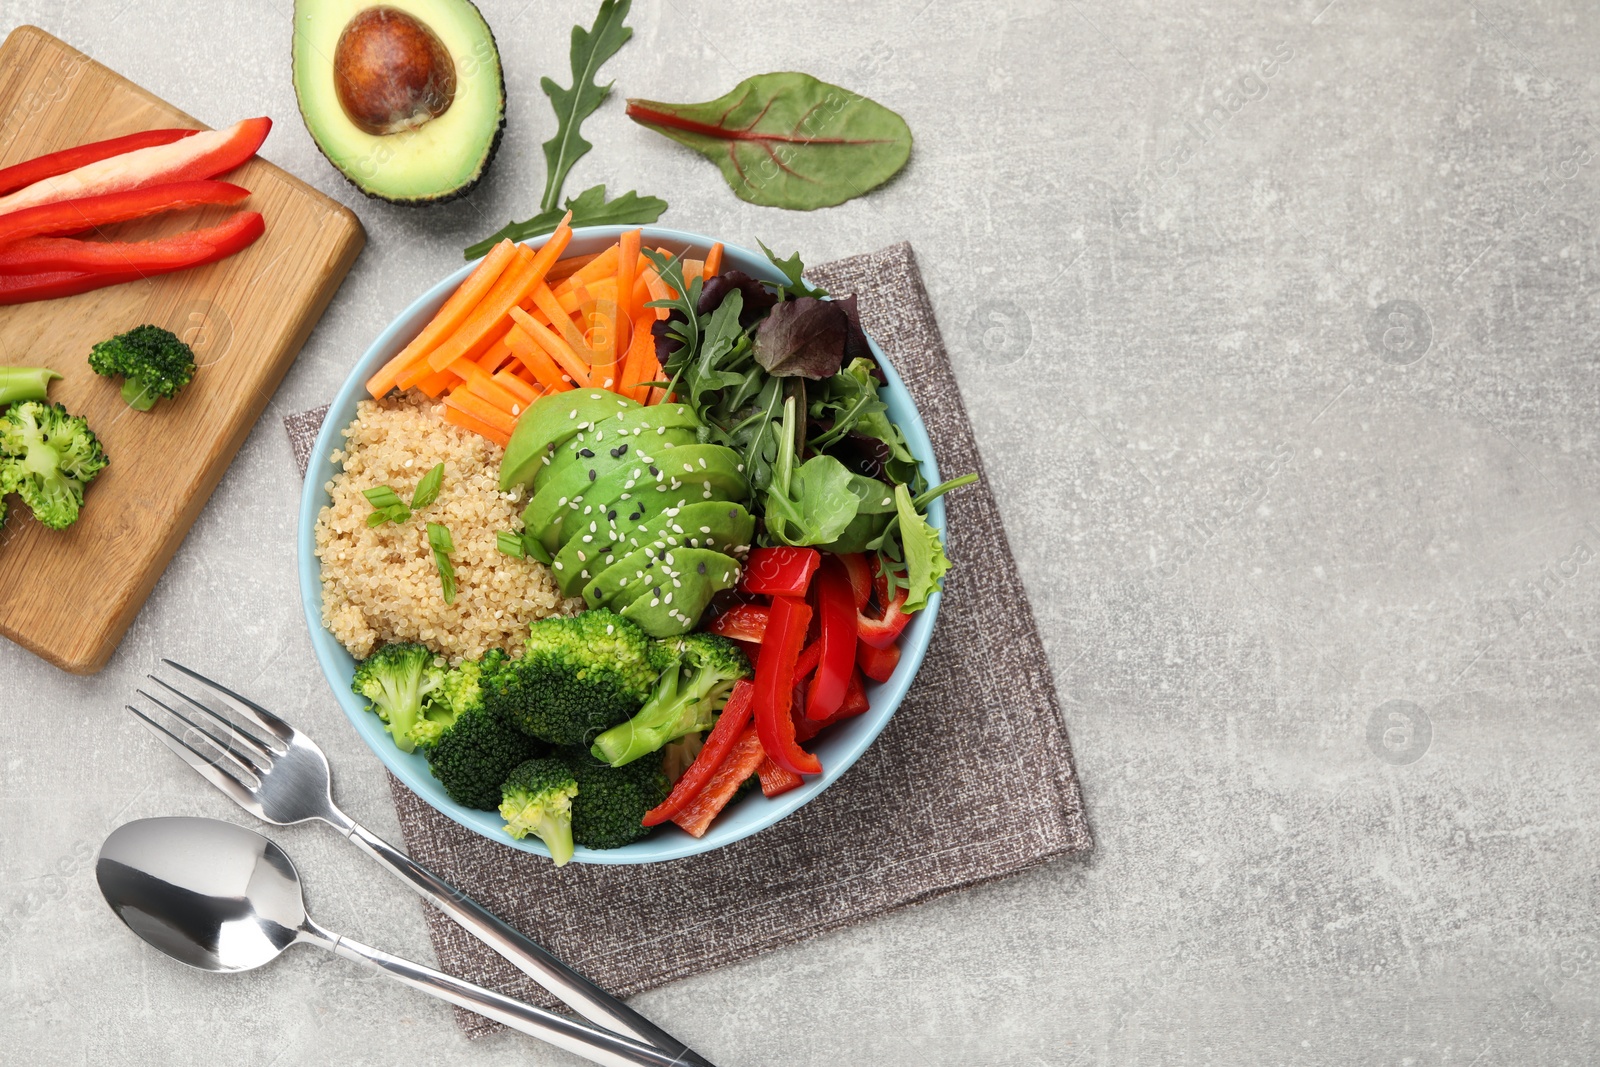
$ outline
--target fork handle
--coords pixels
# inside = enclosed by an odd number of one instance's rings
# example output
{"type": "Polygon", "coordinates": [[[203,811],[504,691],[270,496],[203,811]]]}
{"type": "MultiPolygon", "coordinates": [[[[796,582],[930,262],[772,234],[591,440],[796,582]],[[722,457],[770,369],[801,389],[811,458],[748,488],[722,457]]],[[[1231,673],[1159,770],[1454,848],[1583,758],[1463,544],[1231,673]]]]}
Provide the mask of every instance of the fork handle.
{"type": "Polygon", "coordinates": [[[353,823],[347,838],[414,889],[468,931],[586,1019],[654,1047],[690,1067],[715,1067],[708,1060],[576,971],[428,869],[361,826],[353,823]]]}
{"type": "Polygon", "coordinates": [[[328,947],[341,957],[371,966],[416,989],[519,1030],[587,1060],[610,1067],[673,1067],[684,1062],[662,1051],[607,1031],[597,1030],[569,1018],[543,1010],[336,934],[328,947]]]}

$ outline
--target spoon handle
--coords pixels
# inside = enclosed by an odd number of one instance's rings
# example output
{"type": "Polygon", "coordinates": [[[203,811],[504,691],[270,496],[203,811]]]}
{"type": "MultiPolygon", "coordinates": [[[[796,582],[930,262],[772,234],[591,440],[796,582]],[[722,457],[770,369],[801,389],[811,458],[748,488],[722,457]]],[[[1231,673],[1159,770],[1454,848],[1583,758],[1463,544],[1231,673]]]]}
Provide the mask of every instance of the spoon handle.
{"type": "Polygon", "coordinates": [[[343,958],[371,966],[414,988],[538,1038],[589,1061],[611,1067],[672,1067],[685,1062],[655,1048],[518,1001],[339,935],[331,941],[332,951],[343,958]]]}
{"type": "Polygon", "coordinates": [[[395,874],[478,939],[591,1022],[678,1057],[674,1062],[701,1067],[713,1067],[709,1062],[668,1033],[576,971],[421,864],[358,824],[352,824],[347,839],[395,874]]]}

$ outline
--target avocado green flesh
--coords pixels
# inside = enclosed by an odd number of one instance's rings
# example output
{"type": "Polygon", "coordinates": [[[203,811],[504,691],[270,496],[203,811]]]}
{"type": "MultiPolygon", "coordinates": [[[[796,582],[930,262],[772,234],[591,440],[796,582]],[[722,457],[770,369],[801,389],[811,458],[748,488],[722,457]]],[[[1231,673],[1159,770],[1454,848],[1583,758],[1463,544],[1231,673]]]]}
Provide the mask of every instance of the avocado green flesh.
{"type": "Polygon", "coordinates": [[[637,438],[619,439],[606,432],[599,441],[593,441],[590,433],[581,433],[558,448],[547,465],[542,465],[533,483],[535,493],[559,482],[569,491],[581,488],[581,482],[588,479],[588,470],[595,470],[597,479],[628,463],[638,464],[638,456],[652,457],[643,461],[650,464],[655,456],[664,455],[672,448],[696,443],[694,429],[675,428],[658,435],[653,432],[637,438]]]}
{"type": "Polygon", "coordinates": [[[618,552],[630,554],[647,546],[709,548],[727,551],[748,546],[754,533],[754,517],[741,505],[730,500],[703,500],[693,503],[684,502],[634,523],[619,514],[619,521],[598,522],[591,542],[583,542],[580,537],[570,538],[554,558],[562,564],[554,569],[563,596],[573,596],[594,578],[615,563],[618,552]]]}
{"type": "Polygon", "coordinates": [[[585,524],[596,521],[615,503],[632,500],[636,506],[658,494],[664,497],[683,489],[692,503],[696,486],[701,489],[701,499],[747,499],[750,487],[739,468],[737,453],[721,445],[683,445],[670,450],[671,460],[653,456],[656,475],[649,473],[648,464],[625,465],[587,484],[581,492],[571,496],[553,484],[538,492],[523,511],[524,528],[542,542],[547,550],[554,554],[567,539],[562,528],[568,518],[585,524]]]}
{"type": "Polygon", "coordinates": [[[606,390],[567,390],[565,392],[541,396],[518,419],[501,461],[499,483],[501,492],[532,484],[552,450],[588,428],[590,424],[618,412],[641,407],[636,401],[606,390]]]}
{"type": "Polygon", "coordinates": [[[640,449],[648,455],[652,449],[664,447],[665,443],[686,444],[694,443],[700,423],[694,413],[682,405],[673,404],[619,411],[614,416],[597,421],[557,446],[550,454],[550,462],[536,469],[533,485],[536,492],[580,458],[585,448],[600,460],[613,450],[625,444],[629,446],[624,456],[640,449]]]}
{"type": "Polygon", "coordinates": [[[292,58],[294,88],[305,125],[322,153],[350,182],[368,196],[398,203],[442,202],[465,194],[483,175],[497,151],[505,121],[504,81],[493,32],[470,0],[384,0],[384,5],[410,14],[437,36],[455,64],[455,94],[447,110],[412,130],[382,135],[367,134],[350,120],[338,98],[332,61],[342,32],[356,14],[375,5],[369,0],[294,0],[292,58]]]}
{"type": "MultiPolygon", "coordinates": [[[[668,637],[688,632],[695,625],[715,594],[721,590],[731,588],[738,581],[740,566],[732,557],[711,550],[680,548],[666,554],[672,557],[665,581],[659,580],[649,595],[640,594],[621,608],[619,614],[633,621],[653,637],[668,637]],[[671,578],[675,576],[680,584],[672,587],[671,578]]],[[[666,556],[656,569],[661,571],[666,556]]]]}

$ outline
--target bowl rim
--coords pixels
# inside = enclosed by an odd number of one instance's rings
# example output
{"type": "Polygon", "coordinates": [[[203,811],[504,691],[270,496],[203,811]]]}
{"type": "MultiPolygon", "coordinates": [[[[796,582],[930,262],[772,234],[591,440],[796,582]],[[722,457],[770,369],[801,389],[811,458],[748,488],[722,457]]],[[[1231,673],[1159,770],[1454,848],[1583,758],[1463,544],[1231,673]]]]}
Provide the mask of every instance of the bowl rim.
{"type": "MultiPolygon", "coordinates": [[[[316,519],[329,498],[323,485],[337,469],[328,457],[341,444],[340,433],[351,420],[371,374],[413,337],[479,261],[474,259],[428,288],[392,319],[356,361],[329,406],[310,454],[302,489],[296,535],[297,565],[302,605],[313,649],[325,680],[355,731],[390,772],[434,810],[476,834],[519,851],[548,856],[548,850],[537,838],[513,839],[501,827],[498,813],[465,808],[446,797],[420,753],[404,753],[394,746],[379,721],[348,687],[354,660],[322,624],[320,562],[314,553],[316,519]]],[[[905,697],[925,658],[944,593],[936,590],[923,610],[913,616],[901,641],[901,660],[888,681],[869,686],[869,710],[819,739],[818,755],[826,755],[824,772],[778,798],[764,798],[760,809],[749,808],[750,797],[736,803],[699,839],[683,833],[658,834],[611,851],[576,847],[572,861],[609,866],[659,862],[710,852],[760,832],[789,816],[843,776],[884,730],[905,697]]],[[[886,377],[886,400],[929,485],[939,485],[939,474],[927,428],[908,389],[877,341],[868,334],[869,347],[886,377]]],[[[715,238],[665,227],[604,226],[573,229],[572,246],[604,245],[637,228],[650,245],[708,250],[715,238]]],[[[757,269],[752,276],[773,281],[782,280],[763,255],[724,241],[724,262],[737,261],[757,269]]],[[[939,497],[928,506],[928,522],[943,535],[946,531],[944,501],[939,497]]],[[[538,250],[548,235],[519,242],[538,250]]]]}

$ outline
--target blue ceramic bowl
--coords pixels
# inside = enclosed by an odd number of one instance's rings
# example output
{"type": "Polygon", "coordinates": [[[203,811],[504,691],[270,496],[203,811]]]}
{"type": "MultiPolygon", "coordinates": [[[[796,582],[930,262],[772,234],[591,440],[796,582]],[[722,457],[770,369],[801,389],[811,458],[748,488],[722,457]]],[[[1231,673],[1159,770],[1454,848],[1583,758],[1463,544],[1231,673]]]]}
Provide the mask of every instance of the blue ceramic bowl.
{"type": "MultiPolygon", "coordinates": [[[[424,293],[384,330],[356,365],[335,398],[317,440],[304,485],[297,538],[302,601],[315,653],[335,696],[357,732],[391,772],[438,811],[467,828],[514,849],[548,855],[538,839],[515,840],[503,831],[498,813],[468,809],[453,802],[431,774],[423,755],[398,751],[379,720],[349,688],[355,661],[321,624],[320,564],[314,553],[314,529],[318,514],[330,499],[325,486],[337,469],[328,456],[344,442],[339,432],[355,418],[357,402],[365,397],[364,382],[416,335],[470,271],[469,263],[424,293]]],[[[869,687],[870,710],[830,728],[812,746],[826,771],[789,793],[769,800],[757,790],[723,811],[702,838],[695,839],[668,824],[648,839],[614,850],[576,849],[575,861],[604,864],[633,864],[675,859],[707,852],[754,834],[797,810],[845,774],[883,729],[903,699],[925,655],[942,597],[936,593],[925,610],[913,617],[902,638],[899,666],[887,682],[869,687]]],[[[925,426],[903,383],[875,341],[871,345],[888,381],[884,393],[891,418],[900,426],[930,485],[940,482],[925,426]]],[[[703,255],[713,242],[709,238],[664,228],[644,227],[644,245],[703,255]]],[[[725,245],[723,264],[757,278],[782,280],[766,257],[733,245],[725,245]]],[[[567,255],[597,253],[618,239],[626,227],[598,227],[576,231],[567,255]]],[[[929,507],[929,522],[943,533],[945,519],[942,499],[929,507]]],[[[528,243],[537,248],[543,238],[528,243]]]]}

